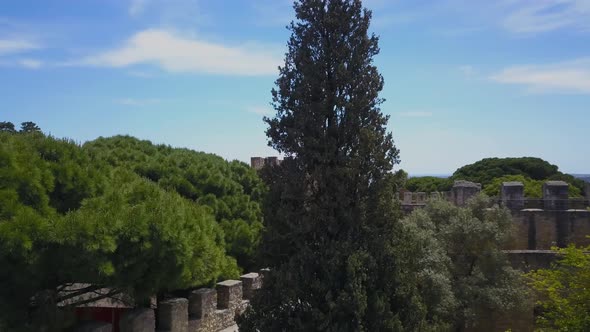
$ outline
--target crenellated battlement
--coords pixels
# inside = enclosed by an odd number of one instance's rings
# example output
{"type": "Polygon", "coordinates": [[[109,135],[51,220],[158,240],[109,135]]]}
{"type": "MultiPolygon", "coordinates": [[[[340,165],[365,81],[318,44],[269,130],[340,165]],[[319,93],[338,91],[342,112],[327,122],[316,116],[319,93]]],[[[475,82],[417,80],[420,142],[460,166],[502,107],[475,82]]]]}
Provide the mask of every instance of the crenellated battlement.
{"type": "MultiPolygon", "coordinates": [[[[255,291],[261,288],[264,270],[260,273],[249,273],[241,276],[239,280],[228,280],[217,283],[216,288],[204,288],[191,291],[187,298],[181,297],[168,299],[158,302],[155,309],[149,308],[137,308],[129,310],[123,313],[119,321],[119,332],[204,332],[219,331],[230,328],[236,325],[235,318],[246,310],[255,291]]],[[[112,324],[94,321],[81,323],[75,331],[94,332],[113,331],[112,324]]]]}
{"type": "MultiPolygon", "coordinates": [[[[590,235],[590,197],[573,199],[569,198],[569,185],[562,181],[547,181],[543,186],[543,195],[542,199],[534,198],[528,198],[524,196],[524,185],[520,182],[503,182],[499,196],[494,199],[495,203],[510,208],[512,216],[512,236],[505,248],[513,265],[523,270],[546,267],[556,258],[555,253],[550,250],[553,246],[564,247],[570,244],[581,246],[590,245],[590,239],[586,236],[590,235]]],[[[450,192],[431,193],[430,198],[436,197],[445,199],[459,205],[464,205],[468,199],[477,194],[481,189],[480,185],[464,181],[457,181],[450,192]]],[[[401,192],[401,201],[404,211],[408,213],[415,209],[426,205],[429,197],[425,192],[401,192]]],[[[590,183],[586,192],[590,194],[590,183]]]]}

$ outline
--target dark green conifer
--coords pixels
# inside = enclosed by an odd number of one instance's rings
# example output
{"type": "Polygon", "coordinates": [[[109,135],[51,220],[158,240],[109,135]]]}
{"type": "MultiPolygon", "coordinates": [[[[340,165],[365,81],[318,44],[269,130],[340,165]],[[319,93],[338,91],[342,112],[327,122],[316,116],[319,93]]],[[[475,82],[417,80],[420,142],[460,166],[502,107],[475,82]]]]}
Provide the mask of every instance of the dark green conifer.
{"type": "Polygon", "coordinates": [[[378,38],[368,32],[372,13],[363,8],[360,0],[300,0],[294,4],[297,20],[290,25],[291,34],[285,61],[272,94],[276,117],[267,118],[269,145],[285,155],[285,161],[279,166],[263,171],[270,189],[265,212],[266,232],[262,246],[262,257],[271,270],[251,308],[240,321],[240,331],[367,331],[424,329],[428,309],[423,305],[416,274],[419,258],[403,248],[406,240],[399,222],[399,213],[395,204],[392,168],[399,160],[399,152],[386,128],[388,117],[383,115],[379,107],[383,100],[378,97],[384,82],[373,62],[373,57],[379,53],[378,38]]]}

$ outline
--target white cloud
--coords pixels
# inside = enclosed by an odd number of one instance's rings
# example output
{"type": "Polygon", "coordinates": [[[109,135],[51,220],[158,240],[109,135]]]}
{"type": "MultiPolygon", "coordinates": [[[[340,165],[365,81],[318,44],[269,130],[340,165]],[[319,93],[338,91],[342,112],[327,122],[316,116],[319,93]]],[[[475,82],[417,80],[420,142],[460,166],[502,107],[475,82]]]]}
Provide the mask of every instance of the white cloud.
{"type": "Polygon", "coordinates": [[[477,72],[475,68],[473,66],[469,65],[461,65],[463,66],[459,66],[459,69],[462,74],[467,77],[473,77],[477,72]]]}
{"type": "Polygon", "coordinates": [[[131,0],[131,2],[128,11],[130,16],[135,17],[141,15],[145,9],[146,6],[148,2],[148,0],[131,0]]]}
{"type": "Polygon", "coordinates": [[[126,106],[137,106],[135,107],[147,106],[159,103],[161,102],[161,99],[153,98],[144,99],[126,98],[121,98],[123,99],[119,99],[115,100],[115,103],[126,106]]]}
{"type": "Polygon", "coordinates": [[[254,107],[250,107],[246,109],[246,111],[252,113],[262,116],[270,116],[274,114],[274,110],[273,109],[269,107],[256,106],[254,107]]]}
{"type": "Polygon", "coordinates": [[[494,81],[506,84],[517,84],[526,86],[530,92],[543,93],[553,92],[560,93],[573,93],[590,94],[590,57],[586,57],[566,62],[544,65],[530,65],[514,66],[506,68],[490,77],[494,81]]]}
{"type": "Polygon", "coordinates": [[[430,117],[433,115],[432,112],[426,111],[408,111],[404,112],[395,113],[398,114],[399,116],[406,117],[430,117]]]}
{"type": "Polygon", "coordinates": [[[39,45],[30,41],[19,39],[0,39],[0,55],[12,54],[16,53],[20,53],[40,48],[39,45]]]}
{"type": "MultiPolygon", "coordinates": [[[[578,30],[586,30],[590,29],[590,2],[587,0],[528,0],[530,1],[519,2],[505,18],[502,25],[509,30],[518,33],[535,33],[551,31],[564,28],[572,28],[578,30]]],[[[509,2],[514,3],[514,1],[509,2]]]]}
{"type": "Polygon", "coordinates": [[[168,72],[183,73],[201,73],[235,75],[275,75],[279,64],[281,63],[280,52],[269,51],[269,47],[265,48],[254,44],[248,44],[240,46],[229,46],[181,36],[169,31],[157,29],[148,29],[137,33],[133,36],[121,47],[95,55],[87,57],[81,60],[67,63],[69,65],[84,65],[121,68],[137,65],[155,65],[168,72]]]}
{"type": "Polygon", "coordinates": [[[18,64],[23,67],[30,69],[37,69],[41,67],[42,67],[43,63],[42,61],[34,59],[23,58],[18,60],[18,64]]]}

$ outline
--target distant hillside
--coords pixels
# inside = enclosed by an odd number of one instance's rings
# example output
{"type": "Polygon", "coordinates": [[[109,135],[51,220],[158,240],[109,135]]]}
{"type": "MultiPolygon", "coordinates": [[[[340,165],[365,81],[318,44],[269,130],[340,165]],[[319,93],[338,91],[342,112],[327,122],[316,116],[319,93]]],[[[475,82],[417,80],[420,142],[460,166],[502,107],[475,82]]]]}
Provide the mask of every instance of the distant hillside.
{"type": "Polygon", "coordinates": [[[570,174],[573,176],[578,179],[580,179],[586,182],[590,182],[590,174],[570,174]]]}

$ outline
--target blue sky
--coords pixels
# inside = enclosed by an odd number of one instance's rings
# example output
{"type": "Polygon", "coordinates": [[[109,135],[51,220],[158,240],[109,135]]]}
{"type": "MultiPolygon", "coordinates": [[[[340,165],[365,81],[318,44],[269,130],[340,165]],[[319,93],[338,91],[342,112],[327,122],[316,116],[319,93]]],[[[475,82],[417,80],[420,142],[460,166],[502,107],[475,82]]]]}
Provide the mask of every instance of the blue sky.
{"type": "MultiPolygon", "coordinates": [[[[277,76],[277,66],[281,64],[289,32],[284,28],[293,17],[290,0],[0,0],[0,121],[35,121],[45,132],[83,142],[101,136],[128,134],[155,142],[215,153],[227,158],[248,161],[250,156],[275,154],[266,144],[262,115],[272,115],[270,91],[277,76]]],[[[372,31],[380,36],[381,53],[375,60],[385,80],[383,112],[391,116],[389,127],[401,152],[402,168],[413,174],[451,173],[457,168],[485,157],[537,156],[556,164],[565,172],[590,174],[590,0],[440,0],[436,1],[396,0],[368,0],[363,3],[374,12],[372,31]]]]}

